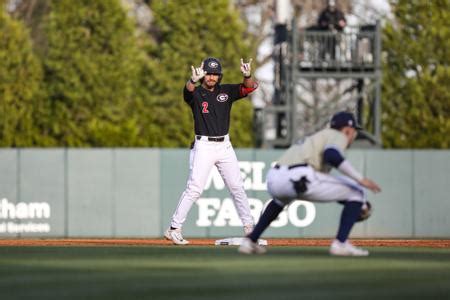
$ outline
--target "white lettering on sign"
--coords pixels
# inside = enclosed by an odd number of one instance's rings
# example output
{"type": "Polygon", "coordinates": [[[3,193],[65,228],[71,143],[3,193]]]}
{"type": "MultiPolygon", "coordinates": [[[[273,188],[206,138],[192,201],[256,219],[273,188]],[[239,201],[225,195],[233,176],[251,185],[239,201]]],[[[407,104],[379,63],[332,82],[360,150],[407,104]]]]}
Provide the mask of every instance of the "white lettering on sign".
{"type": "MultiPolygon", "coordinates": [[[[316,211],[315,207],[313,203],[306,201],[299,200],[291,202],[279,215],[278,218],[271,223],[271,226],[276,228],[283,227],[289,224],[289,223],[296,227],[306,227],[310,225],[314,220],[316,216],[316,211]],[[299,218],[299,211],[302,207],[305,212],[303,218],[299,218]]],[[[264,207],[264,209],[269,202],[268,201],[264,207]]]]}
{"type": "Polygon", "coordinates": [[[201,198],[196,201],[196,203],[199,208],[198,218],[196,222],[197,226],[203,227],[207,227],[211,225],[211,223],[210,219],[215,216],[217,211],[220,209],[221,203],[220,204],[220,199],[216,198],[212,198],[204,199],[206,198],[201,198]]]}
{"type": "Polygon", "coordinates": [[[22,223],[8,222],[6,223],[0,223],[0,233],[15,233],[13,234],[20,233],[43,233],[50,232],[50,225],[47,223],[22,223]]]}
{"type": "MultiPolygon", "coordinates": [[[[263,171],[266,165],[265,162],[258,162],[240,161],[239,166],[244,184],[244,188],[247,190],[251,190],[260,191],[266,190],[266,183],[264,180],[264,175],[263,171]]],[[[217,190],[222,190],[226,187],[221,176],[216,167],[213,167],[210,173],[205,186],[206,191],[212,187],[217,190]]]]}
{"type": "Polygon", "coordinates": [[[47,202],[35,203],[28,203],[20,202],[16,204],[10,202],[4,197],[0,202],[0,218],[7,219],[19,219],[42,218],[50,218],[50,206],[47,202]]]}
{"type": "MultiPolygon", "coordinates": [[[[222,201],[217,198],[199,198],[196,203],[198,207],[198,218],[195,224],[200,227],[208,227],[212,225],[218,227],[232,226],[234,227],[243,225],[237,213],[232,199],[226,198],[222,201]]],[[[296,227],[307,227],[313,222],[316,216],[316,210],[314,204],[307,201],[298,200],[293,202],[282,211],[277,219],[272,222],[271,226],[276,228],[286,226],[290,224],[296,227]],[[298,211],[302,211],[301,215],[298,211]]],[[[255,221],[257,222],[264,208],[270,200],[266,201],[266,205],[263,205],[263,201],[253,198],[248,199],[250,205],[251,213],[255,221]]]]}
{"type": "Polygon", "coordinates": [[[238,215],[233,202],[231,199],[227,198],[222,201],[220,209],[218,211],[214,221],[213,220],[213,225],[219,227],[223,227],[227,225],[232,226],[242,226],[242,223],[238,215]]]}
{"type": "Polygon", "coordinates": [[[20,202],[16,204],[9,201],[4,197],[0,202],[0,221],[3,219],[7,221],[0,223],[0,233],[10,233],[14,234],[21,233],[41,233],[50,232],[50,223],[37,223],[25,220],[36,219],[49,219],[51,215],[51,206],[46,202],[29,202],[31,203],[20,202]],[[14,220],[19,220],[19,222],[15,222],[14,220]]]}

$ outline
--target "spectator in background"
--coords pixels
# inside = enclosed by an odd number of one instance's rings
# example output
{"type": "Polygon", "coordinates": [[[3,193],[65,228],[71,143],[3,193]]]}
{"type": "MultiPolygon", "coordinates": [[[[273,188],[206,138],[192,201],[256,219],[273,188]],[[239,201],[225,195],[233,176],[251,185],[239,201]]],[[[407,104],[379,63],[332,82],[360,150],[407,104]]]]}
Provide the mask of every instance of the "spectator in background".
{"type": "Polygon", "coordinates": [[[318,26],[320,30],[325,30],[329,31],[333,33],[333,35],[324,37],[322,45],[322,59],[327,59],[326,54],[329,54],[331,59],[334,60],[336,59],[336,49],[337,37],[336,33],[342,32],[346,24],[346,20],[342,11],[339,10],[336,6],[336,0],[328,0],[326,8],[320,13],[318,20],[318,26]]]}
{"type": "Polygon", "coordinates": [[[346,20],[342,11],[339,10],[336,6],[336,0],[328,0],[326,8],[323,10],[319,16],[318,23],[319,28],[323,30],[329,30],[335,32],[337,31],[341,33],[346,25],[346,20]]]}

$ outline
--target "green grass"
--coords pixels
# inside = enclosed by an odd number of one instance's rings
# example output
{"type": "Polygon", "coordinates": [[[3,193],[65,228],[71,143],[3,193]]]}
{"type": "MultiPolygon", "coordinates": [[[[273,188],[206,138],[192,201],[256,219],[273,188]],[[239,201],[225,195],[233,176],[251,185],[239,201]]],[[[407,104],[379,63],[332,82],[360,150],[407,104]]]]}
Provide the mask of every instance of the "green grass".
{"type": "Polygon", "coordinates": [[[364,258],[330,257],[324,247],[271,247],[265,256],[245,256],[237,253],[235,247],[178,247],[134,246],[130,247],[0,247],[0,299],[178,299],[361,299],[365,300],[378,299],[450,299],[450,249],[408,248],[371,248],[371,256],[364,258]]]}

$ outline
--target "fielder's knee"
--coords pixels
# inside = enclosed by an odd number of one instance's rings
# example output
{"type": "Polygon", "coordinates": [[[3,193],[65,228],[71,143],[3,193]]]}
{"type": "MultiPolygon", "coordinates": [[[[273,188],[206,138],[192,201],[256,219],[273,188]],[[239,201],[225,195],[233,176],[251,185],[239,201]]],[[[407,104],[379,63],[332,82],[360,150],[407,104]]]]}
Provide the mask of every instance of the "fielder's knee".
{"type": "Polygon", "coordinates": [[[291,198],[277,197],[273,197],[273,200],[271,200],[277,204],[277,205],[285,207],[283,206],[285,206],[292,202],[293,199],[291,198]]]}
{"type": "Polygon", "coordinates": [[[366,194],[364,190],[362,189],[353,189],[347,200],[348,201],[365,203],[367,200],[366,194]]]}
{"type": "Polygon", "coordinates": [[[279,206],[283,207],[290,203],[290,201],[286,203],[286,202],[280,200],[275,198],[274,197],[272,201],[278,205],[279,206]]]}

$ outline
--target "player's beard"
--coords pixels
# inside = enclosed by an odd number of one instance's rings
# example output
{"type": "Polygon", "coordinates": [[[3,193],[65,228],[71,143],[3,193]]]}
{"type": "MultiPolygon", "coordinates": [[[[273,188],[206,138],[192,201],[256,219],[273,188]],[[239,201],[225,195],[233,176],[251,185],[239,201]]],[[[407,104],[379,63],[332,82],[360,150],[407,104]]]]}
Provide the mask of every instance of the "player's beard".
{"type": "Polygon", "coordinates": [[[205,84],[208,89],[212,89],[216,86],[217,82],[216,80],[209,80],[205,81],[205,84]]]}

